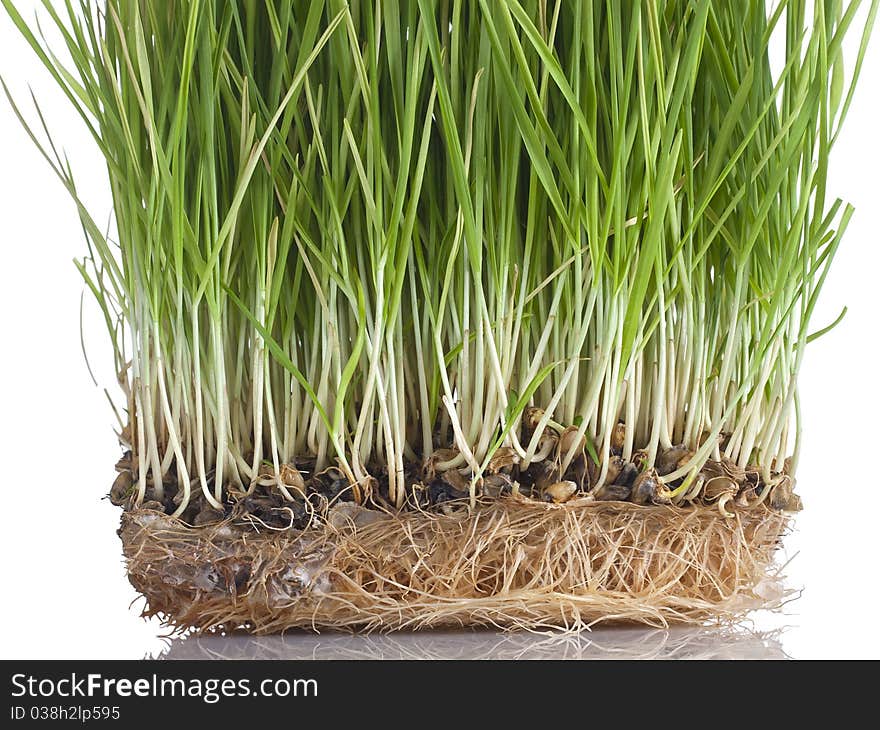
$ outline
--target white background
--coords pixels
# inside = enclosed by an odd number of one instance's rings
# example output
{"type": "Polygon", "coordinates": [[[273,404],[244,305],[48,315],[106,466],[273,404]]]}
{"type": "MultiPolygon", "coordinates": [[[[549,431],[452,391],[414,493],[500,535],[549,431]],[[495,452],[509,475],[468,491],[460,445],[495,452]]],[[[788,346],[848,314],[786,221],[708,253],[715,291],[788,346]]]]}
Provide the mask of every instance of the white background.
{"type": "MultiPolygon", "coordinates": [[[[0,558],[1,562],[0,658],[140,658],[163,651],[162,627],[139,617],[140,602],[125,576],[118,537],[119,510],[101,499],[114,479],[113,465],[120,454],[112,431],[114,420],[102,390],[93,384],[80,349],[80,303],[84,287],[71,259],[84,253],[84,242],[73,204],[27,138],[2,97],[0,101],[0,435],[0,558]]],[[[757,628],[786,627],[780,638],[785,651],[794,658],[880,657],[880,635],[872,627],[880,603],[877,465],[880,446],[880,401],[878,332],[880,197],[880,28],[864,64],[860,87],[834,154],[829,191],[857,207],[814,318],[815,329],[833,320],[845,304],[850,312],[837,329],[810,346],[801,375],[802,408],[806,427],[797,487],[806,505],[786,543],[788,585],[804,591],[782,616],[756,616],[757,628]]],[[[0,10],[0,74],[29,112],[27,84],[32,85],[54,134],[72,159],[81,193],[93,210],[109,216],[110,205],[101,158],[48,76],[0,10]]],[[[114,388],[109,347],[97,312],[86,295],[82,322],[92,367],[102,387],[114,388]]],[[[27,17],[37,2],[17,2],[27,17]]],[[[852,34],[849,53],[854,53],[858,38],[852,34]]]]}

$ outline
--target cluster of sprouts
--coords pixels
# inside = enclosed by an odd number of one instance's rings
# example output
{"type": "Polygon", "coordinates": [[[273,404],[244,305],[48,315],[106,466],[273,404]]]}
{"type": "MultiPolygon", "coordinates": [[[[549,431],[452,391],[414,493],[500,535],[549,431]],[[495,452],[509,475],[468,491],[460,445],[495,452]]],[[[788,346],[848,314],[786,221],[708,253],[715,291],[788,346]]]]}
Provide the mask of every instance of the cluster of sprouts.
{"type": "Polygon", "coordinates": [[[709,458],[760,470],[765,483],[796,466],[799,429],[796,380],[806,346],[817,334],[809,319],[852,210],[825,195],[829,153],[849,104],[877,2],[725,0],[341,0],[224,2],[220,0],[74,0],[40,11],[62,45],[54,52],[9,0],[1,2],[88,126],[105,159],[113,197],[114,229],[109,237],[81,203],[67,161],[33,122],[31,134],[79,205],[89,252],[77,265],[104,314],[127,403],[120,431],[132,454],[134,500],[174,487],[179,515],[196,496],[219,509],[231,493],[269,484],[287,499],[299,500],[311,475],[333,468],[361,502],[380,490],[399,506],[422,469],[464,474],[473,495],[500,448],[522,468],[552,457],[562,473],[584,447],[595,465],[591,491],[606,483],[611,451],[650,470],[668,449],[681,446],[686,457],[664,476],[676,499],[697,496],[690,486],[709,458]],[[863,36],[856,67],[843,68],[843,38],[849,30],[863,36]]]}

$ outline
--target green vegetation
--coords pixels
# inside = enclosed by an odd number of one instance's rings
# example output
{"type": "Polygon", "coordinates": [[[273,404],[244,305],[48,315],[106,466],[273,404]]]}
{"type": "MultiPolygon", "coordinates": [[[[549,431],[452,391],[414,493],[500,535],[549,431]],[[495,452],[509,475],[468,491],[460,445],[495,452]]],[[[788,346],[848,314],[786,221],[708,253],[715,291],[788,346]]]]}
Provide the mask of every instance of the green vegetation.
{"type": "MultiPolygon", "coordinates": [[[[784,458],[798,452],[797,375],[811,331],[810,317],[852,210],[825,194],[829,154],[850,103],[858,69],[842,65],[845,34],[862,34],[861,58],[879,2],[819,0],[654,0],[643,2],[572,0],[316,0],[312,2],[188,0],[47,1],[43,12],[64,42],[55,54],[9,0],[1,2],[88,126],[106,161],[115,214],[112,238],[79,203],[89,251],[76,264],[103,311],[126,396],[136,499],[171,499],[178,515],[197,502],[220,507],[230,494],[260,485],[299,501],[313,475],[333,467],[359,501],[379,495],[401,506],[428,461],[431,474],[457,473],[474,496],[500,453],[514,466],[511,481],[537,463],[553,461],[556,480],[571,479],[571,465],[586,452],[593,465],[577,484],[584,492],[606,484],[612,452],[648,471],[668,452],[682,455],[662,476],[676,503],[701,497],[697,476],[709,458],[757,468],[765,485],[780,479],[784,458]],[[771,40],[784,46],[781,63],[770,66],[771,40]]],[[[75,177],[41,124],[16,106],[37,144],[76,200],[75,177]]]]}

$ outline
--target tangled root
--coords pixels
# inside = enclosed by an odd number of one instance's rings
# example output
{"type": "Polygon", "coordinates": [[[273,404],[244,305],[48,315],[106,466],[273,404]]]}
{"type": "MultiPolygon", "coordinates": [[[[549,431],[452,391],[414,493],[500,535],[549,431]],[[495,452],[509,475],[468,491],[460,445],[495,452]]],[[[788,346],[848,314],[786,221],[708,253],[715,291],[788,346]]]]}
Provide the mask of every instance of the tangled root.
{"type": "Polygon", "coordinates": [[[723,517],[715,507],[640,506],[628,503],[573,502],[549,504],[509,497],[441,514],[413,511],[389,513],[341,503],[332,508],[325,523],[305,529],[271,530],[242,519],[193,528],[159,511],[140,509],[124,513],[120,533],[132,585],[146,598],[145,615],[161,617],[168,626],[210,632],[244,630],[257,634],[277,633],[289,628],[382,630],[483,625],[507,628],[578,630],[600,622],[658,625],[736,620],[749,610],[780,601],[765,590],[776,550],[786,526],[787,516],[761,506],[745,509],[728,505],[732,517],[723,517]]]}

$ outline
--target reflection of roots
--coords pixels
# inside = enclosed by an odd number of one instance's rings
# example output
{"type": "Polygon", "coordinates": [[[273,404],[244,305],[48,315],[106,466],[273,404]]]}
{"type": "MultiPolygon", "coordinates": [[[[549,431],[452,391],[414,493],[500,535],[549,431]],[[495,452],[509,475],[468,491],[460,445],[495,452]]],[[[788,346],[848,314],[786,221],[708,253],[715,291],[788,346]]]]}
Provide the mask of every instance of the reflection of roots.
{"type": "Polygon", "coordinates": [[[161,616],[169,625],[210,631],[243,629],[262,634],[298,627],[374,630],[474,625],[506,627],[578,629],[599,622],[639,622],[652,625],[734,618],[769,601],[760,585],[767,577],[787,518],[765,508],[734,509],[734,517],[723,518],[715,507],[641,507],[624,503],[550,504],[506,499],[445,514],[407,512],[388,514],[343,503],[332,509],[326,524],[305,530],[269,530],[231,521],[195,528],[148,509],[124,513],[120,533],[132,583],[147,599],[145,614],[161,616]]]}
{"type": "Polygon", "coordinates": [[[289,632],[282,636],[212,635],[190,635],[170,641],[167,648],[158,658],[173,660],[235,659],[280,660],[399,660],[432,659],[455,660],[488,659],[498,660],[567,659],[787,659],[781,644],[779,631],[759,632],[736,626],[679,626],[667,628],[598,628],[588,632],[551,633],[475,631],[431,631],[360,635],[333,632],[321,634],[289,632]]]}

